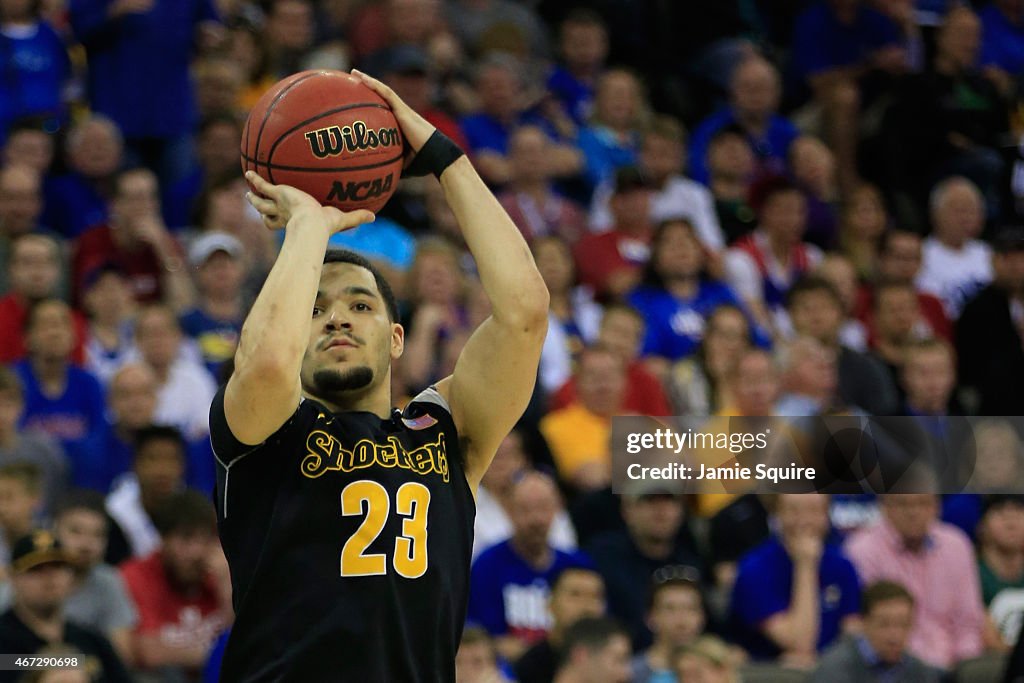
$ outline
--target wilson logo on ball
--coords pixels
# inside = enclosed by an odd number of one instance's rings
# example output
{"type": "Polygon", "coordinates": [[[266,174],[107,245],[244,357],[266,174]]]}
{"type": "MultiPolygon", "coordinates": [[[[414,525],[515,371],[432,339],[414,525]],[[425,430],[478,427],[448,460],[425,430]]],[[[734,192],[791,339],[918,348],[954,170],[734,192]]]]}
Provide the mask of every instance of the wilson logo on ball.
{"type": "Polygon", "coordinates": [[[334,181],[330,192],[327,197],[327,201],[335,200],[340,202],[349,201],[362,201],[382,196],[390,192],[393,182],[393,176],[389,174],[383,178],[377,178],[370,181],[355,182],[349,181],[345,182],[339,181],[334,181]]]}
{"type": "Polygon", "coordinates": [[[341,154],[346,151],[350,153],[383,147],[395,146],[401,144],[400,134],[397,128],[380,128],[376,130],[371,129],[362,121],[355,121],[351,125],[326,127],[304,133],[312,153],[316,158],[323,159],[341,154]]]}

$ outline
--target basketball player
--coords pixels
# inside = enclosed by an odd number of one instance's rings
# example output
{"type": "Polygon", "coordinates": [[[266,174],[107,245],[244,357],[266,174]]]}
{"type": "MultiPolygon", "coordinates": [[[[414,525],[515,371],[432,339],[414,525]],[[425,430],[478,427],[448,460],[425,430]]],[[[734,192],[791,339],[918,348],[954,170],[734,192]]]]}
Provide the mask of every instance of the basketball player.
{"type": "Polygon", "coordinates": [[[237,683],[253,681],[394,683],[455,680],[454,662],[466,612],[476,490],[500,442],[524,411],[533,388],[546,327],[548,294],[523,238],[460,150],[380,82],[355,72],[390,104],[414,157],[409,169],[436,174],[473,254],[494,311],[467,342],[452,375],[416,396],[402,412],[391,410],[391,361],[402,355],[404,338],[391,288],[366,260],[353,253],[326,250],[330,235],[373,219],[367,211],[341,212],[292,187],[271,185],[251,173],[246,177],[258,192],[249,197],[268,227],[286,231],[282,249],[244,325],[233,373],[211,407],[211,435],[218,463],[217,507],[220,535],[231,570],[236,621],[223,657],[222,680],[237,683]]]}

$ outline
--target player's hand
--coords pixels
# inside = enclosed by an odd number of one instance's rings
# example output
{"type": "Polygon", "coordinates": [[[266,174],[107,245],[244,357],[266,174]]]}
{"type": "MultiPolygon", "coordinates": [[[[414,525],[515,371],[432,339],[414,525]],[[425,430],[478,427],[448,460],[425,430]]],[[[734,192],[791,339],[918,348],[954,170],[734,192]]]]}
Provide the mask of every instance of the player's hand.
{"type": "Polygon", "coordinates": [[[379,95],[387,102],[395,116],[407,144],[414,154],[420,150],[434,132],[436,128],[404,102],[391,88],[380,81],[357,70],[353,69],[351,73],[362,80],[368,87],[379,95]]]}
{"type": "Polygon", "coordinates": [[[251,205],[259,211],[267,228],[274,230],[286,227],[293,219],[322,226],[332,234],[353,228],[375,220],[375,215],[371,211],[361,210],[343,212],[336,208],[323,206],[307,193],[288,185],[273,185],[252,171],[248,171],[245,178],[257,192],[249,192],[246,196],[251,205]]]}

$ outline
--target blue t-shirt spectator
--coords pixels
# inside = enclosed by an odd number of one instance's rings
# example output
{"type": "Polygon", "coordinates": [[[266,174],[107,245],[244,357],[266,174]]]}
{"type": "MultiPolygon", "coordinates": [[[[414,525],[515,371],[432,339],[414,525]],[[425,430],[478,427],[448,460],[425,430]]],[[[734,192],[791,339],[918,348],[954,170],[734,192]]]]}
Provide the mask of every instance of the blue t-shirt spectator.
{"type": "Polygon", "coordinates": [[[852,23],[846,24],[840,21],[827,1],[820,0],[803,12],[796,20],[793,36],[793,69],[802,82],[822,72],[835,68],[850,66],[862,63],[873,53],[882,47],[900,44],[902,39],[898,27],[884,15],[861,4],[852,23]]]}
{"type": "Polygon", "coordinates": [[[468,614],[468,620],[482,626],[493,636],[510,635],[533,643],[542,639],[550,626],[547,604],[551,585],[558,574],[568,567],[592,566],[590,560],[580,553],[568,553],[552,548],[554,557],[549,567],[539,571],[526,563],[513,549],[511,539],[498,544],[482,552],[472,566],[468,614]]]}
{"type": "MultiPolygon", "coordinates": [[[[107,423],[94,441],[95,446],[89,454],[90,460],[81,464],[73,463],[74,469],[73,473],[75,486],[97,490],[105,494],[110,491],[115,480],[122,475],[132,471],[134,463],[134,445],[122,438],[114,427],[107,423]]],[[[212,446],[208,438],[186,442],[186,468],[185,479],[188,487],[206,493],[212,493],[215,481],[215,473],[212,446]]]]}
{"type": "Polygon", "coordinates": [[[44,207],[42,223],[69,240],[73,240],[91,228],[107,223],[109,216],[109,210],[107,201],[97,188],[86,179],[78,174],[73,173],[46,180],[44,184],[44,207]]]}
{"type": "Polygon", "coordinates": [[[593,126],[580,129],[577,144],[584,157],[584,174],[587,184],[591,191],[604,182],[611,182],[619,168],[636,165],[640,142],[639,135],[633,135],[624,143],[609,129],[602,126],[593,126]]]}
{"type": "Polygon", "coordinates": [[[703,338],[707,317],[721,305],[741,306],[738,298],[727,285],[713,280],[701,280],[696,295],[688,300],[678,298],[664,289],[642,285],[627,296],[629,304],[639,311],[645,320],[646,331],[641,355],[656,355],[675,361],[689,356],[697,350],[703,338]]]}
{"type": "Polygon", "coordinates": [[[554,139],[555,135],[549,124],[535,112],[527,111],[519,115],[513,124],[507,126],[497,119],[488,114],[481,112],[469,115],[460,119],[459,124],[469,146],[469,151],[476,152],[483,150],[495,152],[504,155],[508,153],[508,145],[511,134],[516,128],[526,125],[532,125],[540,127],[554,139]]]}
{"type": "MultiPolygon", "coordinates": [[[[771,173],[783,173],[787,167],[789,146],[800,134],[795,125],[783,116],[773,114],[762,136],[746,136],[750,145],[764,170],[771,173]]],[[[713,138],[724,129],[737,124],[735,112],[730,106],[717,111],[699,124],[691,136],[689,148],[690,175],[696,181],[707,185],[711,179],[707,159],[708,149],[713,138]]]]}
{"type": "MultiPolygon", "coordinates": [[[[737,576],[732,595],[731,612],[737,642],[749,652],[754,659],[773,659],[781,654],[780,649],[761,632],[759,628],[769,617],[789,609],[792,594],[794,566],[779,538],[772,538],[740,559],[737,576]]],[[[819,573],[819,633],[817,648],[819,652],[832,643],[840,635],[842,619],[860,612],[860,584],[854,567],[837,546],[826,543],[820,562],[819,573]]]]}
{"type": "Polygon", "coordinates": [[[71,70],[68,53],[60,38],[47,22],[37,22],[28,26],[4,26],[0,31],[0,142],[2,142],[11,123],[21,117],[32,115],[51,115],[64,119],[63,92],[71,70]]]}
{"type": "Polygon", "coordinates": [[[146,12],[125,14],[114,19],[110,15],[111,0],[71,0],[69,6],[71,23],[76,37],[85,47],[89,65],[88,86],[92,109],[113,119],[128,139],[150,138],[165,139],[190,134],[196,122],[197,112],[190,68],[198,25],[202,22],[216,20],[217,16],[212,0],[159,0],[146,12]]]}
{"type": "Polygon", "coordinates": [[[30,361],[26,360],[12,366],[24,386],[24,409],[20,424],[22,429],[33,429],[47,433],[60,441],[66,452],[72,469],[72,480],[77,484],[80,471],[91,466],[101,454],[96,453],[99,436],[105,428],[104,411],[105,402],[103,390],[98,380],[86,370],[72,365],[67,368],[67,378],[61,394],[57,396],[46,396],[34,374],[30,361]]]}
{"type": "Polygon", "coordinates": [[[332,235],[329,242],[330,246],[351,249],[372,260],[384,261],[391,266],[400,270],[406,270],[411,266],[416,250],[416,240],[406,229],[396,222],[379,216],[373,223],[364,225],[332,235]]]}
{"type": "Polygon", "coordinates": [[[238,343],[244,319],[228,320],[215,319],[198,307],[184,314],[179,321],[183,332],[196,342],[205,365],[214,378],[219,378],[222,365],[227,360],[233,357],[238,343]]]}
{"type": "Polygon", "coordinates": [[[980,12],[983,34],[980,62],[982,66],[994,65],[1015,76],[1024,71],[1024,23],[1013,23],[995,4],[991,4],[980,12]]]}
{"type": "Polygon", "coordinates": [[[585,125],[592,112],[594,94],[593,87],[579,80],[562,66],[556,66],[552,70],[547,80],[547,89],[561,105],[570,118],[579,126],[585,125]]]}

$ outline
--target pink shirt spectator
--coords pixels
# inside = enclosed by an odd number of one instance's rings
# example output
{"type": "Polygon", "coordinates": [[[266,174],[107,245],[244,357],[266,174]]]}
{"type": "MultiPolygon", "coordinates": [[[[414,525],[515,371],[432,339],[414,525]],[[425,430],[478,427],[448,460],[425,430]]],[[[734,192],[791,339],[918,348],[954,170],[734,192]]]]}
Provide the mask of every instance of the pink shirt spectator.
{"type": "Polygon", "coordinates": [[[907,549],[897,531],[884,518],[877,523],[856,533],[847,540],[845,549],[865,586],[879,580],[897,581],[909,590],[916,602],[916,618],[909,645],[912,654],[932,665],[948,669],[959,661],[980,655],[983,649],[982,634],[985,616],[978,573],[971,542],[962,531],[947,523],[935,522],[929,532],[923,549],[917,553],[907,549]]]}

